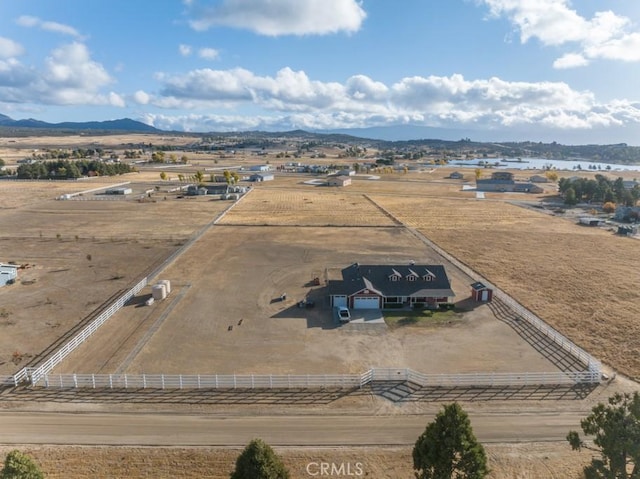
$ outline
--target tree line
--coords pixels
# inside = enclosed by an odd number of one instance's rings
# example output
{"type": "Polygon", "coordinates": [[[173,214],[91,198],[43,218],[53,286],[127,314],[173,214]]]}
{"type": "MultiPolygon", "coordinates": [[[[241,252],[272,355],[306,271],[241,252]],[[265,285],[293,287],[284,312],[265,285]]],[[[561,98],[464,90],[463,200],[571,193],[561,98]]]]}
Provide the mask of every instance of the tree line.
{"type": "Polygon", "coordinates": [[[21,179],[73,179],[88,176],[113,176],[132,172],[136,170],[128,164],[124,163],[107,163],[97,160],[79,160],[75,161],[63,160],[57,160],[55,161],[38,161],[31,163],[18,165],[16,172],[17,177],[21,179]]]}
{"type": "Polygon", "coordinates": [[[597,202],[621,204],[627,206],[634,206],[640,198],[640,184],[636,184],[631,188],[625,188],[623,177],[612,180],[600,174],[596,174],[595,179],[579,178],[561,178],[558,183],[560,193],[564,196],[565,204],[576,204],[582,202],[597,202]]]}

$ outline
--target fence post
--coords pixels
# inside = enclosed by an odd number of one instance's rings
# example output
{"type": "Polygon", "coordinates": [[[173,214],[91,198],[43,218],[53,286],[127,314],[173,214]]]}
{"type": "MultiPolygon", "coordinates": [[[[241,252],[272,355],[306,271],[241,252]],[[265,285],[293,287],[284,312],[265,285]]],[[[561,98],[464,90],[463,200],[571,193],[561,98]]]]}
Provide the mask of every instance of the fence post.
{"type": "Polygon", "coordinates": [[[146,389],[146,374],[143,373],[142,377],[143,381],[143,389],[146,389]]]}
{"type": "Polygon", "coordinates": [[[77,374],[73,374],[74,388],[78,388],[77,378],[77,374]]]}
{"type": "Polygon", "coordinates": [[[94,390],[96,387],[95,378],[95,374],[92,374],[92,386],[94,390]]]}
{"type": "Polygon", "coordinates": [[[112,389],[113,389],[113,381],[112,374],[109,374],[109,388],[112,389]]]}
{"type": "Polygon", "coordinates": [[[161,374],[161,387],[164,391],[165,387],[164,374],[161,374]]]}
{"type": "Polygon", "coordinates": [[[128,387],[128,385],[127,374],[124,374],[124,381],[125,389],[129,388],[128,387]]]}
{"type": "Polygon", "coordinates": [[[201,381],[199,373],[197,376],[197,386],[199,390],[201,387],[201,381]]]}

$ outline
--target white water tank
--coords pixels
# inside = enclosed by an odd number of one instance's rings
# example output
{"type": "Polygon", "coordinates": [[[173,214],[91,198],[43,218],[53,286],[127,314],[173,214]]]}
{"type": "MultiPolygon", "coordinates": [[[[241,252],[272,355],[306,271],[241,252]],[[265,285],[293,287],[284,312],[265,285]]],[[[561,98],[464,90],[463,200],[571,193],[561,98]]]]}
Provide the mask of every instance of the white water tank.
{"type": "Polygon", "coordinates": [[[163,284],[155,284],[152,288],[152,297],[156,300],[162,300],[166,298],[167,294],[166,290],[166,286],[163,284]]]}
{"type": "Polygon", "coordinates": [[[171,289],[170,280],[162,280],[158,281],[158,284],[164,284],[166,289],[166,294],[169,295],[171,291],[171,289]]]}

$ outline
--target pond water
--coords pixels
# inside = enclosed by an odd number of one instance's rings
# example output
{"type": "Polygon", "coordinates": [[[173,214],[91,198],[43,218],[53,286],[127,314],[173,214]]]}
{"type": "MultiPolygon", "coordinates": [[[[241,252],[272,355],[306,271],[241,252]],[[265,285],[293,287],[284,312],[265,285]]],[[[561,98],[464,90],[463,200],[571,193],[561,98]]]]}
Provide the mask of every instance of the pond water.
{"type": "Polygon", "coordinates": [[[535,169],[544,170],[548,169],[563,170],[573,170],[578,171],[582,170],[591,171],[640,171],[640,165],[627,165],[603,163],[591,162],[584,160],[577,159],[569,160],[551,160],[543,158],[522,158],[521,160],[512,158],[507,159],[503,158],[475,158],[475,159],[452,161],[448,164],[451,166],[472,167],[484,167],[485,162],[493,168],[528,169],[535,169]]]}

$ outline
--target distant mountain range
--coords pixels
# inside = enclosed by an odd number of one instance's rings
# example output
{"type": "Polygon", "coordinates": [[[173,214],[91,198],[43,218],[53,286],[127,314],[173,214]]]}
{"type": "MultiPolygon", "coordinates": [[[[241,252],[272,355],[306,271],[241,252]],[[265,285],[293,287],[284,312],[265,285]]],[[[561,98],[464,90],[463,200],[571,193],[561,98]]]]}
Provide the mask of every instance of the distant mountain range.
{"type": "Polygon", "coordinates": [[[74,122],[49,123],[33,119],[29,119],[15,120],[5,115],[0,114],[0,127],[21,129],[24,128],[34,128],[44,130],[90,130],[113,131],[139,132],[144,133],[157,133],[162,131],[146,124],[128,118],[106,121],[74,122]]]}

